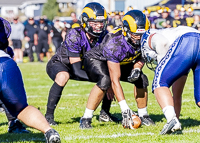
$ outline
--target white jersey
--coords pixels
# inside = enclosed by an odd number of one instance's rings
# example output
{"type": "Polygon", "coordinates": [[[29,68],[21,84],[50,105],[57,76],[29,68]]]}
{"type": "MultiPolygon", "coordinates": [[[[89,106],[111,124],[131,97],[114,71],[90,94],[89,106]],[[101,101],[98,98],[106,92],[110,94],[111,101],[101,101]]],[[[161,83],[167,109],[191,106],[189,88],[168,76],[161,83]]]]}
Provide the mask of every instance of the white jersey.
{"type": "Polygon", "coordinates": [[[183,35],[184,34],[191,32],[193,32],[200,33],[200,31],[197,30],[191,27],[185,26],[179,26],[175,28],[169,28],[157,30],[155,29],[150,29],[150,34],[156,33],[161,34],[168,40],[170,46],[178,37],[179,37],[183,35]]]}
{"type": "Polygon", "coordinates": [[[185,26],[179,26],[175,28],[168,28],[159,30],[155,29],[150,29],[150,30],[145,32],[141,40],[141,49],[143,58],[146,59],[146,62],[157,64],[165,55],[167,52],[169,48],[176,39],[185,34],[191,32],[200,33],[200,31],[197,30],[193,28],[185,26]]]}

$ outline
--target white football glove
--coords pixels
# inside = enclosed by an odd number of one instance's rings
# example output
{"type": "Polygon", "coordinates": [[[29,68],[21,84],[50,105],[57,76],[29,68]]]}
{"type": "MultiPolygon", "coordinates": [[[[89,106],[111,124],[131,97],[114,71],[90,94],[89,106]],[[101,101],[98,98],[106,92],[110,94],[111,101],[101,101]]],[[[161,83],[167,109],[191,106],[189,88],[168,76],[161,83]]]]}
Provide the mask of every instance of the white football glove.
{"type": "Polygon", "coordinates": [[[131,125],[133,125],[134,124],[132,119],[132,115],[138,115],[130,109],[128,109],[123,112],[122,113],[122,119],[123,117],[122,122],[122,126],[125,128],[131,129],[131,125]]]}

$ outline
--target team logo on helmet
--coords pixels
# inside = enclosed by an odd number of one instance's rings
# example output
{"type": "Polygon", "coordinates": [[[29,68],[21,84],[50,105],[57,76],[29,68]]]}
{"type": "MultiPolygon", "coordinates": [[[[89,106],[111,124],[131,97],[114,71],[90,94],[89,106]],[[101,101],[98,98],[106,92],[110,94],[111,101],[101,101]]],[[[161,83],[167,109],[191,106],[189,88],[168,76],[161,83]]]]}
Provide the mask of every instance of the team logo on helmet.
{"type": "Polygon", "coordinates": [[[127,32],[136,33],[143,33],[149,29],[149,26],[150,24],[148,19],[141,11],[137,10],[132,10],[128,12],[127,12],[123,18],[122,20],[123,24],[124,36],[128,35],[127,34],[127,32]]]}
{"type": "Polygon", "coordinates": [[[81,22],[82,26],[86,31],[87,32],[92,35],[96,37],[99,37],[101,33],[105,30],[106,30],[107,22],[107,13],[104,7],[100,4],[96,2],[92,2],[90,3],[89,3],[83,8],[81,16],[81,22]],[[94,32],[95,30],[89,25],[89,21],[90,23],[91,21],[96,22],[102,22],[104,27],[97,31],[101,31],[99,32],[94,32]]]}

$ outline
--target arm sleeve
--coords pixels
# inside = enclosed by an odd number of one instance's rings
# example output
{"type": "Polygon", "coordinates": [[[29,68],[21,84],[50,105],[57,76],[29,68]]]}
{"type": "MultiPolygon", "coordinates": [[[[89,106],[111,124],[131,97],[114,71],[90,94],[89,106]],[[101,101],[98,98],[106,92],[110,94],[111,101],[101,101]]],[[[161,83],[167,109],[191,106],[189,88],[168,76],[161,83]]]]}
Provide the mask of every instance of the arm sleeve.
{"type": "Polygon", "coordinates": [[[151,42],[151,44],[152,48],[156,51],[157,55],[157,61],[159,62],[166,54],[169,48],[169,42],[166,37],[161,34],[156,34],[152,37],[151,42]]]}
{"type": "Polygon", "coordinates": [[[65,40],[65,44],[68,50],[69,51],[71,52],[80,54],[82,49],[81,46],[81,35],[74,29],[70,29],[69,32],[67,32],[65,40]]]}
{"type": "Polygon", "coordinates": [[[80,61],[81,62],[77,62],[71,65],[73,70],[73,72],[77,79],[78,78],[79,79],[88,81],[89,79],[85,71],[83,70],[82,69],[82,62],[80,61]]]}

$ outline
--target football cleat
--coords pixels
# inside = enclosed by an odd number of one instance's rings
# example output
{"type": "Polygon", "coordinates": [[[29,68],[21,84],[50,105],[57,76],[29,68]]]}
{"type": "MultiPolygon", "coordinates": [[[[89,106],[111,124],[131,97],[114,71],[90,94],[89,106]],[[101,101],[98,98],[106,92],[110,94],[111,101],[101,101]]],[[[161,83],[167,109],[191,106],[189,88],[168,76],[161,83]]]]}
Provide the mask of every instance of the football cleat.
{"type": "Polygon", "coordinates": [[[0,111],[1,113],[5,113],[4,108],[0,107],[0,111]]]}
{"type": "Polygon", "coordinates": [[[138,115],[130,109],[128,109],[123,112],[122,113],[122,119],[123,117],[122,122],[122,126],[125,128],[131,129],[131,125],[134,125],[132,118],[133,115],[138,115]]]}
{"type": "Polygon", "coordinates": [[[110,122],[108,121],[113,122],[119,123],[121,120],[116,117],[112,116],[110,113],[106,113],[103,109],[100,111],[99,119],[100,123],[101,121],[104,122],[110,122]]]}
{"type": "Polygon", "coordinates": [[[29,133],[28,129],[27,131],[26,129],[18,119],[14,120],[13,120],[9,122],[8,132],[11,133],[29,133]]]}
{"type": "Polygon", "coordinates": [[[51,129],[47,131],[44,135],[46,139],[46,143],[60,143],[61,141],[60,137],[57,131],[53,129],[51,129]]]}
{"type": "Polygon", "coordinates": [[[181,125],[178,119],[176,118],[178,117],[174,117],[169,123],[165,124],[161,132],[159,133],[162,135],[167,134],[171,134],[171,133],[176,131],[181,130],[181,125]]]}
{"type": "Polygon", "coordinates": [[[152,125],[156,125],[155,124],[151,118],[150,119],[149,115],[145,115],[142,117],[140,117],[141,120],[141,124],[144,125],[148,126],[152,125]]]}
{"type": "Polygon", "coordinates": [[[80,126],[78,126],[82,129],[90,129],[93,127],[91,126],[92,120],[91,122],[92,118],[83,118],[83,116],[80,120],[80,126]]]}
{"type": "Polygon", "coordinates": [[[45,116],[46,119],[50,125],[56,126],[58,124],[54,121],[54,117],[52,116],[45,116]]]}

